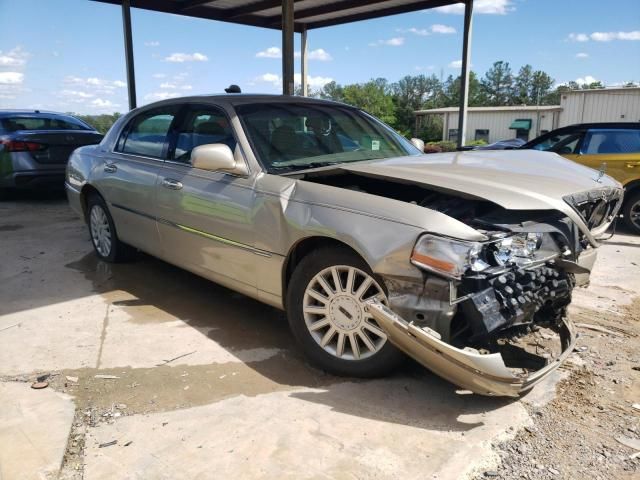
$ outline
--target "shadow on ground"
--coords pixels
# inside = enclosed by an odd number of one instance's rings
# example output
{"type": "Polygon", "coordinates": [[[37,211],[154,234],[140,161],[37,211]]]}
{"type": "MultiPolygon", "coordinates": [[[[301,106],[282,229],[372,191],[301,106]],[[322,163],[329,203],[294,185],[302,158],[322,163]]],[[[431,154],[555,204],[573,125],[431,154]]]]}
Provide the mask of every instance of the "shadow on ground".
{"type": "MultiPolygon", "coordinates": [[[[292,397],[329,406],[332,410],[350,415],[434,430],[464,431],[480,426],[483,422],[459,420],[466,415],[481,414],[508,404],[511,400],[459,394],[453,385],[431,374],[418,365],[410,361],[391,377],[366,381],[334,377],[314,369],[307,364],[296,346],[283,313],[239,294],[149,256],[140,253],[135,262],[124,264],[109,264],[99,260],[92,252],[66,266],[81,273],[91,282],[95,291],[116,305],[125,309],[133,322],[162,322],[169,318],[178,319],[201,332],[205,332],[209,338],[241,359],[243,351],[259,348],[280,350],[280,354],[261,361],[245,361],[240,368],[234,363],[233,370],[240,371],[242,380],[227,385],[225,390],[205,388],[204,392],[190,391],[192,403],[205,404],[224,396],[239,395],[251,396],[278,390],[302,389],[291,393],[292,397]],[[149,315],[147,309],[160,309],[169,315],[149,315]],[[127,300],[114,300],[122,297],[122,291],[135,298],[127,300]],[[250,369],[255,375],[243,370],[250,369]]],[[[229,366],[183,366],[148,369],[146,385],[153,384],[155,375],[163,375],[163,385],[175,383],[175,389],[182,390],[179,377],[186,373],[214,381],[230,374],[229,366]]],[[[173,403],[180,403],[173,390],[171,397],[173,403]]]]}

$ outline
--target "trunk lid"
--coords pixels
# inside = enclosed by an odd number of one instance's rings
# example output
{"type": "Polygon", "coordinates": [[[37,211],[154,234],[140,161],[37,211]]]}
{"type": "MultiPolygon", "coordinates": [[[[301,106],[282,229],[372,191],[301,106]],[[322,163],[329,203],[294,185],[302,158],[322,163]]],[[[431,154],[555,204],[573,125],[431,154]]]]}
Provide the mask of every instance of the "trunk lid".
{"type": "Polygon", "coordinates": [[[11,138],[16,141],[33,142],[43,145],[43,149],[30,152],[36,162],[44,164],[66,164],[71,153],[78,147],[88,145],[99,143],[104,136],[94,131],[68,130],[58,130],[56,131],[42,131],[16,132],[11,138]]]}

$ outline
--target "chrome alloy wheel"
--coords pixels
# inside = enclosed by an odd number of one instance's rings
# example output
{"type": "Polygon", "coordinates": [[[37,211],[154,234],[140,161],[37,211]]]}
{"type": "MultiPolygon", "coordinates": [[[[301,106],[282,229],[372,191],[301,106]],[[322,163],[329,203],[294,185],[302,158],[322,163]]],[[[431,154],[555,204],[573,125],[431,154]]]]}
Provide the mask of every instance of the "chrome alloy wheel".
{"type": "Polygon", "coordinates": [[[345,360],[361,360],[376,354],[388,340],[385,333],[366,310],[364,301],[375,298],[387,305],[386,295],[378,283],[366,272],[351,266],[340,265],[326,268],[313,277],[305,290],[303,302],[303,314],[306,325],[311,335],[320,347],[333,356],[345,360]]]}
{"type": "Polygon", "coordinates": [[[112,245],[112,237],[109,223],[107,215],[102,206],[98,205],[93,205],[90,212],[90,231],[93,243],[96,249],[101,256],[106,257],[110,256],[112,245]]]}
{"type": "Polygon", "coordinates": [[[630,206],[629,212],[630,220],[636,228],[640,229],[640,199],[637,200],[637,201],[630,206]]]}

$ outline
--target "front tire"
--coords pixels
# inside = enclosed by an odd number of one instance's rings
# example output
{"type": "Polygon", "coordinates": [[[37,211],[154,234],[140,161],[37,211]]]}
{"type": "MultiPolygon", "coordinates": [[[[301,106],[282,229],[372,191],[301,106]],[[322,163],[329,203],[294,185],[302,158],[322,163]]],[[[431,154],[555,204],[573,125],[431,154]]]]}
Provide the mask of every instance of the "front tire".
{"type": "Polygon", "coordinates": [[[364,302],[374,297],[387,304],[387,297],[381,281],[377,279],[368,266],[360,257],[346,249],[324,248],[313,252],[303,258],[296,267],[290,280],[287,295],[287,313],[291,330],[311,363],[331,374],[360,377],[373,377],[385,375],[396,368],[404,359],[404,355],[389,342],[385,333],[365,309],[364,302]]]}
{"type": "Polygon", "coordinates": [[[103,198],[100,195],[94,194],[88,198],[87,205],[87,221],[94,250],[98,257],[103,260],[112,263],[122,262],[130,259],[133,252],[132,248],[118,239],[113,219],[103,198]]]}
{"type": "Polygon", "coordinates": [[[640,192],[636,192],[626,199],[623,206],[623,214],[625,223],[630,230],[635,234],[640,234],[640,192]]]}

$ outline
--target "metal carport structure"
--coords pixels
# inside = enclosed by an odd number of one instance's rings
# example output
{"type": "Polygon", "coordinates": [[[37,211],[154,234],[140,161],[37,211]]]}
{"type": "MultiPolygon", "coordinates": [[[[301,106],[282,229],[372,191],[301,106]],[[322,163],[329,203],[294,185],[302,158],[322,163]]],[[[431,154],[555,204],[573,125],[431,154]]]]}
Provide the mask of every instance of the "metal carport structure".
{"type": "Polygon", "coordinates": [[[193,17],[280,30],[282,34],[282,69],[283,95],[294,95],[294,33],[301,33],[301,79],[303,95],[307,95],[307,32],[313,29],[343,24],[460,3],[464,5],[464,21],[462,55],[461,85],[458,146],[465,145],[466,127],[473,0],[92,0],[121,6],[122,13],[128,88],[129,108],[136,108],[135,76],[130,7],[193,17]]]}

